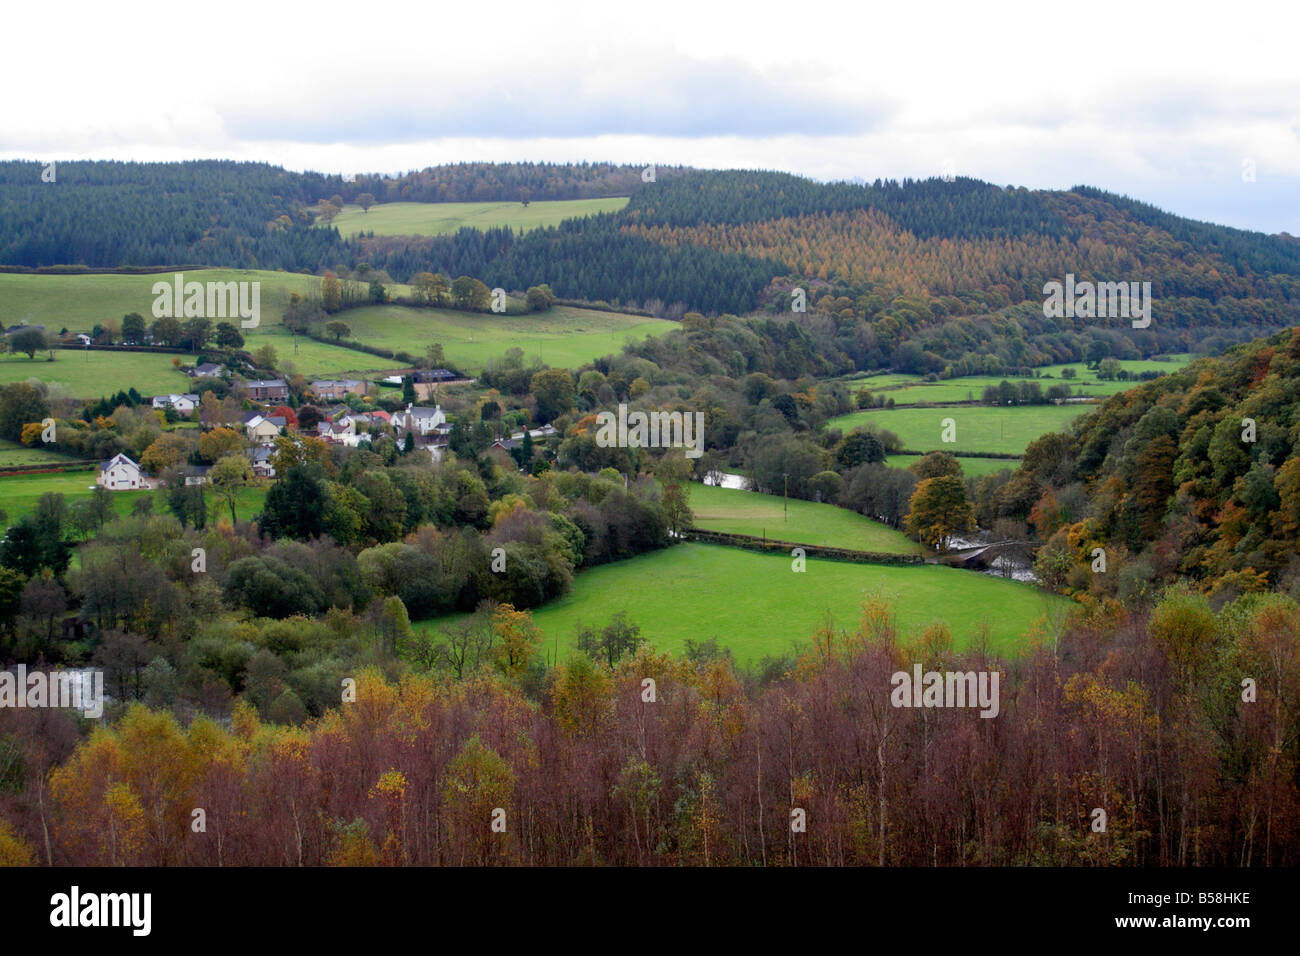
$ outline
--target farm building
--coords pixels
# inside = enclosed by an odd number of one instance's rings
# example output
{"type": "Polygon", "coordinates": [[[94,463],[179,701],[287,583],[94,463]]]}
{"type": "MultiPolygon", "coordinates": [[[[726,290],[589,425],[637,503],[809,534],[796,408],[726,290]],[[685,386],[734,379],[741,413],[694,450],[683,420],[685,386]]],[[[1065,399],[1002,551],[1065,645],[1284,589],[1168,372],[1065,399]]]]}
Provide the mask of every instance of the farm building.
{"type": "Polygon", "coordinates": [[[436,369],[414,369],[408,372],[386,376],[382,381],[387,384],[396,385],[401,385],[405,377],[409,376],[415,384],[436,384],[461,380],[461,376],[454,372],[444,368],[436,369]]]}

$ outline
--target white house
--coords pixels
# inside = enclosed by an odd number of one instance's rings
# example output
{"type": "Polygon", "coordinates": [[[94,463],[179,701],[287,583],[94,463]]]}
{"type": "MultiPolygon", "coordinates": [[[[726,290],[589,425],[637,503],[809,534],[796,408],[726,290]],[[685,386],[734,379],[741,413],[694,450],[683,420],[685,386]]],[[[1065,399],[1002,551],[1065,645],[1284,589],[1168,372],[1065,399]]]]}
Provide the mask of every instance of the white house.
{"type": "Polygon", "coordinates": [[[118,454],[112,459],[103,463],[96,480],[97,484],[111,491],[140,489],[149,487],[139,465],[124,454],[118,454]]]}
{"type": "Polygon", "coordinates": [[[154,396],[152,400],[152,408],[157,409],[164,409],[170,406],[179,413],[185,415],[191,414],[200,401],[199,395],[187,393],[185,394],[173,394],[154,396]]]}
{"type": "Polygon", "coordinates": [[[252,449],[249,454],[255,476],[275,478],[275,470],[271,462],[272,448],[264,446],[260,446],[252,449]]]}
{"type": "Polygon", "coordinates": [[[346,440],[356,436],[355,424],[349,416],[338,422],[321,421],[317,427],[318,437],[328,441],[352,444],[346,440]]]}
{"type": "Polygon", "coordinates": [[[408,405],[407,410],[395,413],[391,417],[391,424],[396,429],[413,431],[420,435],[427,435],[434,431],[437,426],[446,422],[446,417],[439,406],[431,408],[408,405]]]}

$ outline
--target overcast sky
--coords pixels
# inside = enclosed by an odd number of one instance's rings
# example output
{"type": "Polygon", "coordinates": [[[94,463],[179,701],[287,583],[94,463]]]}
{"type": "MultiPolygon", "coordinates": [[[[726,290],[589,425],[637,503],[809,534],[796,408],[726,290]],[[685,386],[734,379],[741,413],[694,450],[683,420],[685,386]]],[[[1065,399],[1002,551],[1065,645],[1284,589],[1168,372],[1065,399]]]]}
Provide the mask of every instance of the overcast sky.
{"type": "Polygon", "coordinates": [[[554,2],[299,4],[239,1],[180,9],[174,2],[10,4],[5,11],[7,41],[0,67],[7,94],[0,103],[0,155],[7,158],[164,160],[217,157],[257,160],[324,172],[401,171],[463,160],[587,160],[779,169],[825,178],[929,177],[950,170],[1000,184],[1065,189],[1080,182],[1133,196],[1181,214],[1268,232],[1300,233],[1300,7],[1295,1],[1233,4],[1100,2],[1048,9],[1044,3],[863,3],[859,0],[554,2]]]}

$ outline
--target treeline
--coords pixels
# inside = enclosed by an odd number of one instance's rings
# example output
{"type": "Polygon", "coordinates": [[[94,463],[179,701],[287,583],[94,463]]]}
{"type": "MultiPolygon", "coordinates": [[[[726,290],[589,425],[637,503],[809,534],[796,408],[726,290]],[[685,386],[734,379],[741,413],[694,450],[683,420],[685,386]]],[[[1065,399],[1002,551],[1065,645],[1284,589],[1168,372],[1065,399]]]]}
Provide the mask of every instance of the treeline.
{"type": "Polygon", "coordinates": [[[788,173],[747,170],[708,171],[698,170],[638,192],[620,216],[628,222],[648,226],[692,226],[706,223],[732,225],[797,216],[876,209],[919,238],[942,236],[955,239],[1014,237],[1024,235],[1075,238],[1078,234],[1042,199],[1042,194],[1024,189],[1003,188],[964,177],[947,182],[938,179],[916,180],[876,180],[873,184],[821,183],[788,173]]]}
{"type": "MultiPolygon", "coordinates": [[[[1243,599],[1214,615],[1202,598],[1174,591],[1148,616],[1085,616],[1074,622],[1055,653],[1043,646],[1012,662],[952,649],[952,638],[940,624],[903,636],[884,601],[871,597],[852,631],[823,630],[795,659],[763,681],[745,676],[707,645],[678,660],[637,645],[634,626],[616,621],[600,637],[627,637],[631,647],[598,661],[576,654],[529,686],[506,667],[471,668],[460,681],[359,667],[344,681],[321,681],[340,703],[300,728],[261,718],[251,699],[236,705],[228,728],[204,716],[177,720],[162,702],[135,705],[83,743],[65,710],[0,709],[0,863],[70,865],[437,865],[1295,866],[1300,852],[1300,796],[1296,781],[1300,678],[1300,609],[1287,598],[1243,599]],[[998,715],[985,720],[975,708],[902,708],[891,698],[895,673],[920,669],[999,673],[998,715]],[[204,810],[204,828],[192,827],[195,807],[204,810]]],[[[502,648],[529,624],[504,607],[493,617],[502,648]]],[[[252,700],[277,692],[278,677],[263,663],[248,683],[252,700]]],[[[332,640],[347,640],[347,622],[338,620],[332,640]]]]}
{"type": "Polygon", "coordinates": [[[1208,223],[1174,215],[1149,204],[1088,186],[1076,186],[1070,191],[1081,196],[1101,201],[1141,222],[1167,233],[1175,239],[1207,254],[1218,254],[1239,270],[1261,273],[1294,273],[1300,269],[1300,244],[1293,236],[1289,241],[1282,237],[1208,223]]]}
{"type": "MultiPolygon", "coordinates": [[[[336,182],[337,191],[348,203],[356,202],[359,195],[368,193],[380,202],[510,202],[567,200],[631,196],[647,185],[643,180],[644,166],[621,165],[606,163],[501,163],[468,162],[431,167],[398,176],[358,174],[352,182],[336,182]]],[[[657,166],[654,171],[656,183],[679,176],[688,171],[685,167],[657,166]]]]}

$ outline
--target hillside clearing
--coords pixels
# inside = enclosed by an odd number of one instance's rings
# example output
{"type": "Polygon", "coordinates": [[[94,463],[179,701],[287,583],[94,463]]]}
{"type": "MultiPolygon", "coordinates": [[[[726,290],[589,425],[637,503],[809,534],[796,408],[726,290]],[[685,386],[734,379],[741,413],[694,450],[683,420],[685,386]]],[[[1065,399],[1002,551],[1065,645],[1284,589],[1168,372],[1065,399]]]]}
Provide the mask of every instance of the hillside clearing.
{"type": "Polygon", "coordinates": [[[564,220],[620,210],[629,203],[627,197],[532,202],[525,206],[520,202],[396,202],[373,205],[367,213],[357,204],[347,204],[331,224],[345,237],[372,232],[377,236],[394,235],[432,236],[450,234],[464,227],[482,229],[508,227],[517,232],[557,225],[564,220]]]}
{"type": "Polygon", "coordinates": [[[937,450],[966,451],[1022,455],[1030,442],[1044,434],[1062,430],[1074,419],[1094,409],[1089,405],[1042,405],[1038,406],[969,406],[938,408],[907,407],[861,411],[837,417],[827,422],[827,427],[838,428],[847,433],[857,426],[872,425],[895,432],[906,450],[921,452],[937,450]],[[944,442],[943,435],[947,418],[955,424],[955,442],[944,442]]]}

